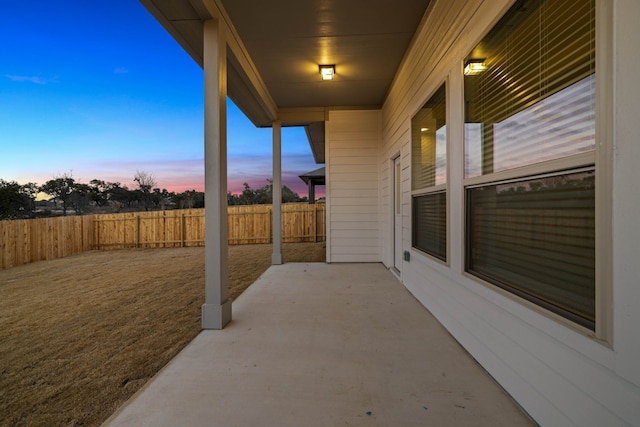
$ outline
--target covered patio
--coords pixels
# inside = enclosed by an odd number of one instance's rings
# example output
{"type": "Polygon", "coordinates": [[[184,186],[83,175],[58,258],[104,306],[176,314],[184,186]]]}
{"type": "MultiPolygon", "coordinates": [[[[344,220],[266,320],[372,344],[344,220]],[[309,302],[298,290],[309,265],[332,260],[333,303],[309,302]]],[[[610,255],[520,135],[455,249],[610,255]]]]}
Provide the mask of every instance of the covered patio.
{"type": "Polygon", "coordinates": [[[522,426],[535,424],[382,264],[288,264],[273,266],[234,303],[234,320],[222,331],[205,330],[136,395],[106,422],[104,426],[322,426],[355,425],[413,426],[422,425],[453,426],[522,426]]]}
{"type": "Polygon", "coordinates": [[[139,0],[204,70],[206,223],[205,292],[201,323],[205,330],[146,390],[112,420],[112,425],[322,425],[351,424],[408,425],[514,425],[527,420],[448,333],[541,425],[564,426],[640,425],[640,341],[636,330],[640,320],[637,264],[640,204],[637,195],[637,107],[640,91],[637,82],[640,2],[499,0],[261,1],[251,0],[139,0]],[[273,268],[232,306],[228,293],[227,226],[227,98],[231,99],[256,127],[272,127],[273,179],[273,268]],[[326,259],[330,266],[285,265],[281,249],[282,127],[304,126],[316,162],[326,165],[326,259]],[[495,191],[518,193],[517,210],[524,220],[512,218],[515,207],[496,202],[495,191]],[[537,217],[539,188],[553,188],[543,215],[537,217]],[[535,112],[535,131],[516,131],[523,116],[535,112]],[[585,218],[583,228],[561,222],[560,218],[585,218]],[[477,118],[472,109],[501,112],[477,118]],[[534,223],[555,230],[537,233],[534,223]],[[480,101],[477,93],[500,94],[480,101]],[[583,207],[585,215],[572,213],[575,206],[583,207]],[[481,204],[475,196],[488,194],[481,204]]]}

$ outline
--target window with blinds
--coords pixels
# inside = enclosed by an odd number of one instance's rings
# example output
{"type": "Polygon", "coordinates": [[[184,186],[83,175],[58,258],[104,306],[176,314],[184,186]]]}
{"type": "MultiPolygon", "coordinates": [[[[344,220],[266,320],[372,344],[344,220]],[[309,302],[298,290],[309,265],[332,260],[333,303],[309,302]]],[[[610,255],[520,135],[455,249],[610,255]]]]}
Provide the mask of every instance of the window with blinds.
{"type": "Polygon", "coordinates": [[[446,192],[447,170],[446,147],[447,140],[446,129],[446,87],[444,83],[414,116],[411,123],[412,151],[412,246],[439,259],[446,261],[446,192]]]}
{"type": "Polygon", "coordinates": [[[467,269],[484,279],[541,305],[591,329],[595,328],[595,190],[593,170],[467,189],[468,222],[467,269]]]}
{"type": "Polygon", "coordinates": [[[467,63],[482,64],[464,78],[465,110],[465,177],[467,212],[466,219],[466,267],[467,271],[588,328],[595,329],[595,169],[592,156],[584,156],[595,149],[595,0],[518,0],[468,56],[467,63]]]}
{"type": "Polygon", "coordinates": [[[595,143],[595,0],[569,0],[563,1],[519,0],[468,57],[466,61],[483,61],[487,71],[465,77],[466,128],[465,153],[466,178],[483,175],[593,150],[595,143]]]}
{"type": "Polygon", "coordinates": [[[441,260],[446,261],[446,192],[441,191],[413,197],[413,221],[412,236],[413,246],[441,260]]]}

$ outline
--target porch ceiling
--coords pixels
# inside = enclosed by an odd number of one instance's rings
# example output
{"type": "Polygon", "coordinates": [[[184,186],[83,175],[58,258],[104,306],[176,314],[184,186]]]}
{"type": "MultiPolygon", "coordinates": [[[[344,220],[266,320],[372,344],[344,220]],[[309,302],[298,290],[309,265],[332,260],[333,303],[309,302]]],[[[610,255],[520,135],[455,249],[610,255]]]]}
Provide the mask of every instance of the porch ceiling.
{"type": "MultiPolygon", "coordinates": [[[[202,67],[203,52],[203,20],[215,17],[222,20],[228,26],[231,42],[229,46],[228,95],[256,126],[267,128],[276,117],[286,126],[323,122],[326,111],[331,108],[381,108],[397,69],[426,10],[430,0],[309,0],[139,0],[202,67]],[[334,81],[321,81],[318,64],[336,64],[336,75],[334,81]]],[[[321,143],[313,140],[314,133],[308,132],[316,161],[324,162],[324,132],[321,143]]]]}

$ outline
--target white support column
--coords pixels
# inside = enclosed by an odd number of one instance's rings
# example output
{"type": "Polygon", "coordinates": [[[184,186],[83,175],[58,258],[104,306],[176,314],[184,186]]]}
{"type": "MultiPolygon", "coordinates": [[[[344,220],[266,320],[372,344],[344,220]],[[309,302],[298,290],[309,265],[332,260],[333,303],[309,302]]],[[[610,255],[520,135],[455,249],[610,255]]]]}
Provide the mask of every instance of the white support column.
{"type": "Polygon", "coordinates": [[[222,329],[231,319],[231,301],[228,297],[228,234],[227,211],[227,162],[226,119],[227,75],[226,46],[224,28],[217,20],[207,20],[204,24],[204,56],[203,60],[205,103],[204,107],[205,121],[204,125],[205,151],[205,224],[206,228],[205,245],[205,302],[202,307],[202,329],[222,329]]]}
{"type": "Polygon", "coordinates": [[[281,121],[275,121],[272,123],[273,137],[273,171],[272,194],[272,207],[273,213],[272,218],[273,242],[272,265],[279,265],[283,263],[282,250],[282,212],[281,208],[282,194],[281,165],[281,121]]]}

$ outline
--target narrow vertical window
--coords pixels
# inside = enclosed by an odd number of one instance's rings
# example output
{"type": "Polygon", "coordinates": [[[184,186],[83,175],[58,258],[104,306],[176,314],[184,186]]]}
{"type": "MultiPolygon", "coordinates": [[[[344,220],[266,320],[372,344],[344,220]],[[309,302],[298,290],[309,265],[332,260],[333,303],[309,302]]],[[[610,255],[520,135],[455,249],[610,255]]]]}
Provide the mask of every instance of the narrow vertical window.
{"type": "Polygon", "coordinates": [[[411,123],[412,149],[412,241],[413,247],[446,262],[447,254],[447,233],[446,196],[447,168],[446,147],[447,143],[446,120],[446,86],[443,84],[414,116],[411,123]]]}

